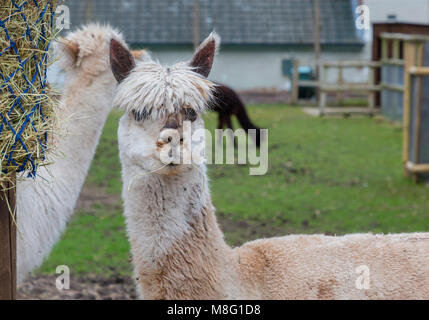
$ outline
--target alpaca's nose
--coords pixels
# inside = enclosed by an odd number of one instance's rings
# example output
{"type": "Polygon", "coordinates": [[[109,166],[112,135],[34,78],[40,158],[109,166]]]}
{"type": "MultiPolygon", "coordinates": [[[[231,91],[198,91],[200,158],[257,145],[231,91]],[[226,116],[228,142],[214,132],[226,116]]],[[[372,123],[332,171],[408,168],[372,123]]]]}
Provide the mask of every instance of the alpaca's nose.
{"type": "Polygon", "coordinates": [[[181,135],[179,131],[175,129],[171,128],[165,128],[160,132],[159,137],[157,143],[158,147],[168,143],[172,145],[177,145],[180,143],[181,139],[181,135]]]}
{"type": "Polygon", "coordinates": [[[182,132],[179,132],[180,125],[179,120],[177,115],[172,114],[167,118],[165,123],[160,133],[157,145],[161,145],[169,143],[173,145],[175,145],[179,144],[182,138],[182,132]]]}

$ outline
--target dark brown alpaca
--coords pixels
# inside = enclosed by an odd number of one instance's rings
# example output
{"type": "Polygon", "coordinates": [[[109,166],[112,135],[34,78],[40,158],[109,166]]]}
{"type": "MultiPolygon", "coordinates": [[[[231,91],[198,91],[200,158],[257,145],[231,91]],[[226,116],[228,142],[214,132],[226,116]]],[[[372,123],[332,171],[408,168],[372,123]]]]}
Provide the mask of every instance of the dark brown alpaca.
{"type": "Polygon", "coordinates": [[[217,84],[214,101],[210,105],[210,109],[218,113],[218,129],[228,128],[233,130],[232,121],[232,115],[235,115],[243,129],[248,133],[248,129],[256,129],[256,137],[251,137],[254,139],[255,143],[258,148],[260,147],[260,128],[253,124],[248,116],[246,109],[244,104],[236,92],[232,89],[226,86],[221,84],[217,84]]]}

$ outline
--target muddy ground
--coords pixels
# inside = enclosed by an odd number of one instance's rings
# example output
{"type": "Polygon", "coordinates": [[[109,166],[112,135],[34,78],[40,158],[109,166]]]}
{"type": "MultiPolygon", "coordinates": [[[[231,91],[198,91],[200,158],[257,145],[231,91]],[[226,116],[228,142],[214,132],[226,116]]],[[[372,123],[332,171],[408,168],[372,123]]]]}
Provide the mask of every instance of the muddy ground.
{"type": "Polygon", "coordinates": [[[57,276],[38,275],[29,279],[19,290],[17,299],[58,300],[127,300],[136,299],[134,284],[131,278],[123,277],[105,278],[95,275],[89,275],[84,278],[71,276],[70,283],[70,289],[59,291],[56,287],[55,282],[57,276]]]}
{"type": "MultiPolygon", "coordinates": [[[[36,275],[28,279],[18,291],[18,299],[66,300],[127,300],[136,298],[135,287],[134,283],[131,277],[125,277],[117,276],[108,278],[97,275],[87,275],[84,277],[79,277],[71,275],[70,284],[70,289],[59,291],[55,283],[57,275],[36,275]]],[[[106,205],[117,205],[119,202],[119,196],[107,195],[102,189],[85,186],[81,193],[78,201],[76,210],[88,211],[96,203],[102,203],[106,205]]]]}

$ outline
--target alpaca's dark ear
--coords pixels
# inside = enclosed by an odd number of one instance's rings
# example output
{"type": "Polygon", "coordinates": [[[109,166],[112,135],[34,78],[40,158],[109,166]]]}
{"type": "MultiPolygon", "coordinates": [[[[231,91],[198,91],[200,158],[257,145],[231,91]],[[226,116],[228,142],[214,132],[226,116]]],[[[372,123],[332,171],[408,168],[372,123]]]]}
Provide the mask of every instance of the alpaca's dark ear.
{"type": "Polygon", "coordinates": [[[214,57],[218,50],[220,42],[220,37],[213,31],[203,42],[197,49],[195,54],[190,63],[190,66],[195,68],[195,71],[205,77],[208,77],[212,67],[213,63],[214,57]]]}
{"type": "Polygon", "coordinates": [[[114,76],[119,83],[128,76],[130,72],[135,66],[135,61],[133,56],[129,50],[125,47],[118,41],[114,39],[111,39],[110,46],[110,62],[112,71],[114,76]]]}

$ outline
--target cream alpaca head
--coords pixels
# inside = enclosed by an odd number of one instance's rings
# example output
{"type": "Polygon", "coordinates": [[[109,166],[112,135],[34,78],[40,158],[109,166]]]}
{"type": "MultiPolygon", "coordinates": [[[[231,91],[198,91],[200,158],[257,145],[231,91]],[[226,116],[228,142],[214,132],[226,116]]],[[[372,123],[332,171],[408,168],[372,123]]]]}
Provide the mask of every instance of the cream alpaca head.
{"type": "MultiPolygon", "coordinates": [[[[97,24],[89,24],[78,29],[70,33],[64,38],[55,43],[55,53],[60,57],[58,63],[60,68],[67,73],[67,81],[76,80],[82,83],[82,86],[96,85],[115,84],[112,72],[110,67],[109,54],[110,42],[113,38],[125,47],[126,45],[120,32],[109,26],[104,26],[97,24]]],[[[109,108],[113,107],[110,104],[109,108]]]]}
{"type": "Polygon", "coordinates": [[[111,41],[111,63],[112,71],[119,83],[114,101],[114,105],[126,111],[119,124],[118,135],[121,158],[125,167],[135,167],[140,171],[171,175],[181,172],[191,165],[191,159],[184,159],[190,155],[190,150],[204,150],[205,142],[203,135],[200,139],[192,139],[184,134],[190,127],[190,132],[204,131],[204,123],[201,116],[207,105],[213,96],[214,84],[207,80],[220,40],[217,34],[212,33],[199,47],[190,61],[167,67],[151,60],[140,61],[136,62],[131,52],[116,41],[111,41]]]}

